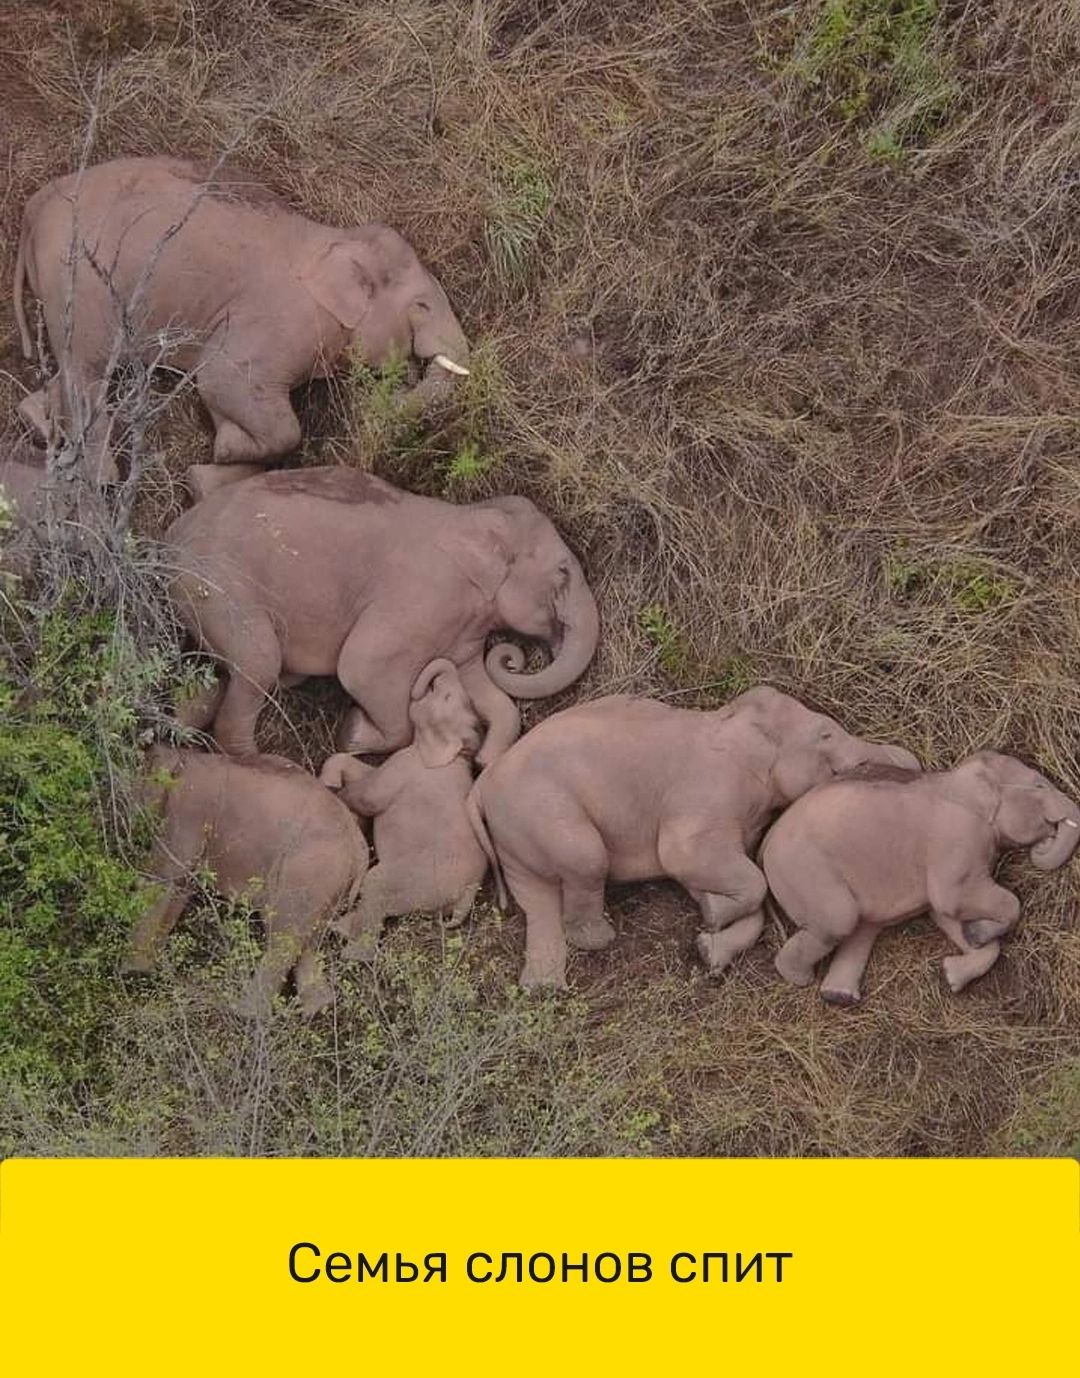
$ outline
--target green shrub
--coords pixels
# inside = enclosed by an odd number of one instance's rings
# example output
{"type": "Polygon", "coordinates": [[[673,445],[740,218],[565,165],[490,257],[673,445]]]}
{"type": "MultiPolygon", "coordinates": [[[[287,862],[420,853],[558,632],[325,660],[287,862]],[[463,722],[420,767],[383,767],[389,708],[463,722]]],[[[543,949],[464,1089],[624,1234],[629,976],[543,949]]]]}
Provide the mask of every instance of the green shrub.
{"type": "Polygon", "coordinates": [[[115,962],[130,923],[148,899],[140,875],[118,852],[115,822],[127,813],[116,806],[118,775],[133,761],[138,697],[157,671],[139,662],[109,616],[72,614],[63,604],[33,627],[35,645],[19,685],[10,661],[0,665],[0,1078],[75,1085],[91,1075],[100,1051],[99,1036],[116,997],[115,962]]]}

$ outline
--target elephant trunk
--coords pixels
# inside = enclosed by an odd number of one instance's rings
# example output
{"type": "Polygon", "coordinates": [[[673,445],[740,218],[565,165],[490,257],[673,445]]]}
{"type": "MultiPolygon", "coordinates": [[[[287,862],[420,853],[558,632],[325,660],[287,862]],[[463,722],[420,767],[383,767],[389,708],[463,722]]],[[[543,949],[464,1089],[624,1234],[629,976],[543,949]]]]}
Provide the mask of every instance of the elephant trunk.
{"type": "Polygon", "coordinates": [[[1080,808],[1063,798],[1062,816],[1057,821],[1053,832],[1032,847],[1029,854],[1032,864],[1040,870],[1051,871],[1062,867],[1069,861],[1080,842],[1080,808]]]}
{"type": "Polygon", "coordinates": [[[434,309],[419,316],[414,308],[410,315],[413,351],[417,358],[427,363],[423,378],[405,395],[410,407],[421,410],[431,403],[449,394],[458,378],[469,374],[469,344],[445,297],[434,309]]]}
{"type": "Polygon", "coordinates": [[[521,673],[524,657],[520,648],[510,643],[499,643],[488,652],[485,663],[489,676],[499,689],[518,698],[532,699],[550,696],[567,688],[582,675],[594,655],[599,639],[599,616],[595,601],[580,568],[575,568],[565,602],[565,611],[561,619],[561,634],[555,646],[554,657],[549,665],[536,673],[521,673]]]}

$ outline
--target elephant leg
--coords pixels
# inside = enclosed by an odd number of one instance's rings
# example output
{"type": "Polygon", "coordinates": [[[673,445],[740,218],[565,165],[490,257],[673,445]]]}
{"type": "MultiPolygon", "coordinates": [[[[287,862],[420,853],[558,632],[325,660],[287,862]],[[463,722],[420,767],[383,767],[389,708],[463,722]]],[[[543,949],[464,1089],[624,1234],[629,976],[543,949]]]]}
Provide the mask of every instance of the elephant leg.
{"type": "Polygon", "coordinates": [[[50,430],[47,407],[47,390],[43,388],[25,396],[18,405],[17,410],[18,414],[35,433],[42,443],[48,442],[50,430]]]}
{"type": "Polygon", "coordinates": [[[662,822],[658,839],[658,854],[665,873],[681,884],[698,901],[704,927],[708,932],[716,932],[738,919],[756,914],[762,908],[767,888],[763,873],[728,836],[701,826],[696,819],[672,818],[662,822]]]}
{"type": "Polygon", "coordinates": [[[844,940],[855,933],[859,923],[859,914],[854,899],[844,891],[831,896],[833,906],[827,921],[815,916],[813,924],[798,929],[785,943],[776,956],[774,965],[779,974],[790,983],[802,987],[812,983],[817,964],[836,949],[844,940]]]}
{"type": "Polygon", "coordinates": [[[735,957],[755,944],[760,937],[764,927],[764,912],[760,908],[751,914],[728,923],[719,931],[707,929],[696,936],[696,948],[710,975],[716,975],[723,971],[735,957]]]}
{"type": "Polygon", "coordinates": [[[288,454],[299,446],[302,436],[298,419],[291,403],[288,389],[253,380],[253,368],[236,362],[221,353],[211,352],[199,366],[195,383],[215,425],[214,462],[220,464],[238,463],[251,464],[288,454]]]}
{"type": "Polygon", "coordinates": [[[448,929],[454,929],[460,927],[468,918],[472,910],[481,882],[477,881],[467,885],[459,895],[454,905],[450,917],[444,920],[444,926],[448,929]]]}
{"type": "Polygon", "coordinates": [[[213,722],[225,695],[227,685],[225,679],[219,676],[210,687],[199,686],[195,692],[177,703],[175,711],[176,720],[180,726],[195,731],[205,731],[213,722]]]}
{"type": "Polygon", "coordinates": [[[122,963],[121,971],[126,974],[144,974],[153,970],[157,963],[161,947],[178,922],[190,898],[191,891],[170,881],[165,883],[163,893],[139,919],[132,933],[128,951],[122,963]]]}
{"type": "Polygon", "coordinates": [[[861,921],[853,932],[842,941],[831,962],[821,987],[821,995],[827,1002],[839,1005],[854,1005],[861,1000],[860,982],[880,931],[877,926],[861,921]]]}
{"type": "Polygon", "coordinates": [[[302,1012],[307,1017],[311,1017],[328,1007],[333,1002],[333,991],[325,975],[321,954],[309,947],[305,947],[293,969],[298,1001],[302,1012]]]}
{"type": "Polygon", "coordinates": [[[519,980],[524,988],[551,987],[566,990],[566,967],[567,947],[562,918],[562,888],[559,882],[544,879],[516,865],[503,861],[504,877],[515,899],[524,911],[526,920],[526,949],[525,962],[519,980]]]}
{"type": "Polygon", "coordinates": [[[221,750],[227,755],[242,756],[256,754],[256,729],[259,716],[278,680],[281,670],[281,648],[268,617],[264,617],[257,634],[246,636],[242,662],[230,665],[229,681],[214,721],[214,736],[221,750]]]}
{"type": "Polygon", "coordinates": [[[410,628],[402,619],[393,618],[376,626],[367,626],[363,618],[357,622],[344,643],[338,660],[337,675],[340,683],[357,705],[344,716],[336,737],[337,750],[346,752],[386,754],[409,744],[414,732],[408,714],[409,696],[416,673],[409,666],[400,662],[401,647],[410,647],[410,628]]]}
{"type": "Polygon", "coordinates": [[[965,925],[953,916],[933,911],[933,917],[936,924],[960,951],[961,955],[945,957],[942,964],[947,984],[952,993],[958,993],[974,980],[986,973],[994,965],[1000,954],[1000,943],[995,940],[978,947],[971,945],[965,935],[965,925]]]}
{"type": "Polygon", "coordinates": [[[607,947],[615,940],[616,932],[604,913],[605,883],[603,874],[596,880],[564,879],[562,889],[562,903],[563,923],[567,941],[578,950],[597,951],[607,947]]]}
{"type": "Polygon", "coordinates": [[[263,1018],[269,1014],[274,997],[281,992],[290,973],[299,961],[303,951],[303,941],[294,931],[270,929],[266,949],[244,994],[237,1007],[237,1012],[248,1018],[263,1018]]]}
{"type": "Polygon", "coordinates": [[[341,954],[344,960],[370,962],[374,957],[378,941],[386,918],[411,910],[407,895],[396,893],[402,887],[396,887],[385,866],[377,864],[365,874],[357,907],[344,914],[332,927],[349,941],[341,954]]]}
{"type": "Polygon", "coordinates": [[[1021,908],[1019,900],[1014,893],[998,884],[988,876],[967,888],[954,911],[956,918],[961,922],[966,940],[971,947],[980,948],[999,940],[1015,927],[1020,918],[1021,908]]]}

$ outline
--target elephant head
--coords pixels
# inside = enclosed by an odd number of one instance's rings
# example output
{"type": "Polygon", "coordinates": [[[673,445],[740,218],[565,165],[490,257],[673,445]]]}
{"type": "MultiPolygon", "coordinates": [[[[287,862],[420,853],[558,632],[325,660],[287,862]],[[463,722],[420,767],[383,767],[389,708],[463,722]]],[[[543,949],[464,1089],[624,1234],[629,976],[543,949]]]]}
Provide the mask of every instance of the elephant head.
{"type": "Polygon", "coordinates": [[[412,689],[409,716],[415,730],[415,740],[424,764],[430,768],[446,767],[461,754],[474,755],[481,745],[481,728],[472,704],[461,683],[456,666],[448,659],[440,658],[432,661],[422,670],[412,689]]]}
{"type": "Polygon", "coordinates": [[[550,522],[525,498],[504,496],[472,508],[473,540],[480,534],[480,548],[473,542],[470,554],[471,576],[491,601],[490,628],[504,627],[547,644],[553,657],[549,665],[534,673],[522,673],[525,657],[520,647],[502,642],[489,650],[484,664],[493,683],[506,694],[525,699],[545,697],[562,691],[579,678],[593,657],[599,640],[599,619],[595,601],[579,563],[550,522]]]}
{"type": "Polygon", "coordinates": [[[871,743],[850,734],[832,717],[811,710],[794,698],[766,686],[761,686],[739,696],[721,712],[721,717],[747,714],[752,724],[770,744],[774,757],[769,777],[779,803],[790,804],[814,787],[836,777],[871,767],[886,767],[915,772],[921,771],[920,763],[912,753],[895,746],[871,743]]]}
{"type": "Polygon", "coordinates": [[[426,368],[425,376],[402,398],[402,405],[417,410],[447,391],[457,377],[468,375],[469,344],[440,283],[425,269],[405,239],[386,226],[370,225],[348,232],[334,232],[301,274],[301,279],[315,300],[343,326],[350,342],[363,342],[365,358],[376,364],[407,348],[426,368]]]}
{"type": "Polygon", "coordinates": [[[987,809],[999,844],[1004,849],[1029,848],[1030,862],[1040,870],[1049,871],[1062,867],[1069,861],[1080,842],[1080,807],[1039,773],[1012,757],[994,752],[980,752],[959,767],[956,774],[971,781],[972,788],[981,795],[980,804],[987,809]]]}

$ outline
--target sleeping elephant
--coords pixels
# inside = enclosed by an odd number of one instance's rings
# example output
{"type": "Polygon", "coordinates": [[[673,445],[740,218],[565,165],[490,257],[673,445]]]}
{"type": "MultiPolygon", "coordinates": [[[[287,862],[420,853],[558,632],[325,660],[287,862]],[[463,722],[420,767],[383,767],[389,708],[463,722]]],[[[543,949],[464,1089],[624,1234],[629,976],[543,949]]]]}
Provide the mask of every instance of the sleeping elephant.
{"type": "Polygon", "coordinates": [[[147,866],[161,893],[135,925],[123,969],[134,974],[153,970],[162,946],[207,874],[217,894],[246,900],[263,915],[267,944],[243,1000],[244,1013],[263,1014],[292,972],[301,1009],[311,1016],[331,1002],[332,993],[323,973],[319,944],[332,918],[355,908],[368,866],[368,845],[348,808],[301,766],[269,754],[240,762],[205,752],[154,746],[147,754],[141,800],[162,822],[147,866]]]}
{"type": "Polygon", "coordinates": [[[215,719],[215,736],[223,751],[239,755],[254,753],[256,722],[268,694],[284,676],[294,683],[309,676],[335,675],[356,704],[337,739],[341,751],[389,753],[411,742],[410,693],[420,671],[434,658],[450,659],[488,732],[477,758],[481,765],[495,759],[519,734],[518,712],[509,695],[532,699],[558,693],[583,674],[598,644],[598,614],[580,565],[550,522],[524,497],[502,497],[465,506],[407,493],[366,473],[339,466],[267,473],[219,488],[176,520],[164,538],[176,576],[171,595],[190,634],[225,664],[230,679],[215,719]],[[501,628],[546,642],[555,654],[550,664],[535,673],[520,673],[523,652],[513,644],[484,649],[489,633],[501,628]]]}
{"type": "Polygon", "coordinates": [[[1016,895],[994,881],[993,872],[1001,852],[1029,847],[1032,865],[1047,871],[1066,865],[1080,841],[1080,807],[1038,773],[1010,756],[983,750],[951,770],[917,775],[893,771],[827,783],[807,794],[778,820],[766,837],[760,858],[771,892],[798,929],[776,956],[776,968],[786,980],[801,986],[811,983],[816,963],[835,951],[822,987],[822,996],[834,1004],[855,1004],[860,998],[860,981],[880,930],[927,911],[960,952],[943,960],[949,988],[956,993],[991,967],[999,955],[999,940],[1016,925],[1021,909],[1016,895]]]}
{"type": "Polygon", "coordinates": [[[307,219],[245,173],[167,158],[133,158],[105,163],[48,183],[27,202],[15,270],[14,303],[25,358],[34,352],[23,300],[24,281],[42,302],[46,332],[58,371],[47,387],[24,400],[20,410],[47,438],[56,428],[84,445],[90,472],[102,483],[116,477],[109,444],[108,381],[111,371],[129,359],[191,372],[215,426],[214,461],[249,463],[285,454],[299,445],[300,431],[289,390],[330,372],[346,349],[372,366],[411,352],[429,366],[413,397],[418,405],[446,389],[454,374],[467,374],[467,343],[443,290],[399,233],[382,225],[330,228],[307,219]]]}
{"type": "Polygon", "coordinates": [[[899,748],[871,744],[846,733],[836,721],[769,687],[758,687],[715,712],[687,710],[643,698],[611,696],[552,715],[532,730],[476,781],[469,803],[478,837],[495,846],[493,857],[526,916],[526,958],[521,980],[524,986],[565,986],[566,938],[579,948],[599,949],[615,937],[604,915],[605,883],[668,876],[680,882],[699,904],[705,929],[698,937],[698,953],[715,973],[758,938],[763,925],[764,877],[749,857],[772,814],[832,775],[872,761],[918,768],[915,758],[899,748]]]}

